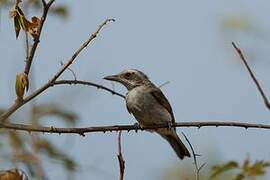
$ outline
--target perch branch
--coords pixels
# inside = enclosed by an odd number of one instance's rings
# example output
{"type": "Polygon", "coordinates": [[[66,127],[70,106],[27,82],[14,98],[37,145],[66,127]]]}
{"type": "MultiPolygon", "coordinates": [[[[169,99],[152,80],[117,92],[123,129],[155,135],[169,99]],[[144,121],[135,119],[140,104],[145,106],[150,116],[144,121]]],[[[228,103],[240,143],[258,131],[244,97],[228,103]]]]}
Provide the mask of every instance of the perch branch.
{"type": "Polygon", "coordinates": [[[98,126],[78,128],[59,128],[51,126],[51,127],[34,126],[30,125],[11,123],[4,123],[0,124],[0,128],[5,129],[16,130],[30,132],[54,133],[59,134],[78,134],[84,136],[86,132],[87,133],[100,132],[106,132],[121,131],[119,130],[125,131],[129,131],[133,130],[135,131],[142,130],[157,129],[161,128],[182,127],[194,127],[198,128],[205,127],[226,127],[224,126],[231,127],[236,127],[248,129],[248,128],[265,129],[270,129],[270,125],[258,124],[249,123],[231,122],[220,122],[216,121],[208,122],[198,121],[196,122],[180,122],[172,124],[171,126],[166,123],[167,124],[162,124],[144,127],[139,127],[135,125],[125,125],[103,126],[98,126]]]}
{"type": "Polygon", "coordinates": [[[265,105],[268,109],[269,111],[270,109],[270,104],[261,86],[256,78],[256,77],[252,71],[245,58],[240,48],[239,49],[233,41],[232,44],[234,48],[238,54],[240,58],[243,62],[250,75],[258,90],[260,94],[263,99],[265,105]]]}

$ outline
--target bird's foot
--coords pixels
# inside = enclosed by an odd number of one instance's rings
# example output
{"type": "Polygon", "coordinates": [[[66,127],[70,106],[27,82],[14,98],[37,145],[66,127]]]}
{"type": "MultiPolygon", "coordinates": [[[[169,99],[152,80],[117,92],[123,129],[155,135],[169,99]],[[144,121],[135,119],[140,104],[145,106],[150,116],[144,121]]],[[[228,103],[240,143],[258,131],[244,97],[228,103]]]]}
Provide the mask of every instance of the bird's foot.
{"type": "Polygon", "coordinates": [[[142,128],[140,124],[137,122],[135,123],[134,124],[136,134],[140,128],[141,129],[142,128]]]}
{"type": "Polygon", "coordinates": [[[173,123],[171,122],[167,122],[168,128],[168,130],[171,130],[172,128],[173,123]]]}

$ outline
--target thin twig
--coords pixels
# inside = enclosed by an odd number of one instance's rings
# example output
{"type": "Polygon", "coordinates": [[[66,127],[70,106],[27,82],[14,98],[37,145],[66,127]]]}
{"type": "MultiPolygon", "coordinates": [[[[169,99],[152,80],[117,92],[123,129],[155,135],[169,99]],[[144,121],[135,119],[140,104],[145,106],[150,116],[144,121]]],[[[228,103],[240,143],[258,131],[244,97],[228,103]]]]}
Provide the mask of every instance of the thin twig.
{"type": "Polygon", "coordinates": [[[29,39],[28,34],[29,33],[25,32],[25,56],[26,60],[29,59],[29,39]]]}
{"type": "Polygon", "coordinates": [[[158,86],[159,88],[163,88],[162,87],[167,85],[171,82],[169,81],[167,81],[158,86]]]}
{"type": "MultiPolygon", "coordinates": [[[[111,21],[116,21],[113,19],[106,19],[88,39],[82,44],[67,62],[66,64],[62,66],[60,70],[53,76],[54,77],[38,89],[36,90],[31,94],[20,101],[15,101],[15,103],[10,107],[9,107],[7,111],[0,115],[0,122],[3,122],[12,114],[18,109],[25,104],[39,95],[50,87],[54,86],[54,83],[63,72],[73,63],[82,50],[86,48],[89,43],[94,39],[95,39],[100,31],[107,23],[111,21]]],[[[48,1],[51,2],[53,1],[48,1]]],[[[47,5],[49,4],[48,2],[47,5]]],[[[31,52],[30,55],[31,57],[31,52]]]]}
{"type": "Polygon", "coordinates": [[[77,79],[75,72],[70,68],[67,68],[67,70],[69,70],[72,74],[74,78],[75,82],[77,79]]]}
{"type": "Polygon", "coordinates": [[[61,74],[75,61],[77,57],[83,49],[85,49],[92,40],[96,38],[101,29],[109,22],[112,21],[116,21],[113,19],[107,19],[101,24],[100,24],[96,31],[92,34],[91,35],[87,40],[88,41],[86,41],[81,45],[67,62],[67,63],[62,66],[62,67],[55,75],[50,81],[50,83],[54,83],[61,74]]]}
{"type": "MultiPolygon", "coordinates": [[[[77,80],[76,74],[72,69],[68,67],[67,70],[69,70],[72,74],[74,78],[74,80],[77,80]]],[[[61,61],[60,63],[62,67],[64,65],[65,64],[61,61]]]]}
{"type": "Polygon", "coordinates": [[[119,172],[120,170],[119,180],[124,180],[125,163],[125,161],[122,154],[121,141],[121,137],[122,131],[119,131],[118,136],[118,156],[117,154],[119,165],[119,172]]]}
{"type": "Polygon", "coordinates": [[[250,75],[258,90],[260,94],[263,99],[265,105],[268,109],[269,111],[270,109],[270,104],[261,86],[256,78],[256,77],[252,71],[245,58],[240,48],[239,49],[233,41],[232,44],[232,45],[238,54],[240,58],[243,62],[250,75]]]}
{"type": "Polygon", "coordinates": [[[77,85],[77,84],[89,86],[96,87],[96,88],[104,90],[109,92],[114,95],[116,95],[120,97],[125,98],[125,96],[124,95],[117,92],[111,89],[96,83],[91,82],[87,81],[75,80],[58,80],[54,82],[54,85],[64,85],[68,84],[73,85],[71,84],[77,85]]]}
{"type": "Polygon", "coordinates": [[[196,178],[194,179],[199,180],[199,175],[200,171],[205,164],[205,163],[199,167],[197,162],[197,158],[198,154],[196,154],[192,145],[186,135],[182,132],[182,133],[184,137],[188,143],[191,149],[194,161],[195,168],[196,178]]]}
{"type": "Polygon", "coordinates": [[[217,122],[219,121],[205,122],[199,121],[197,122],[180,122],[170,125],[166,124],[168,123],[155,125],[144,127],[139,127],[136,125],[125,125],[103,126],[84,127],[80,128],[59,128],[51,126],[52,127],[46,127],[29,125],[13,123],[4,123],[0,124],[0,128],[5,129],[12,130],[16,130],[30,132],[54,133],[61,134],[78,134],[84,136],[86,132],[87,133],[100,132],[107,132],[120,131],[120,130],[124,131],[128,131],[135,130],[133,131],[144,130],[150,130],[154,129],[154,130],[162,128],[181,127],[194,127],[198,128],[205,127],[235,127],[249,129],[247,128],[264,129],[270,129],[270,125],[258,124],[247,123],[231,122],[225,121],[227,122],[217,122]]]}
{"type": "Polygon", "coordinates": [[[48,12],[51,6],[55,0],[50,0],[47,4],[44,0],[42,1],[43,5],[43,13],[41,19],[40,24],[37,31],[37,37],[34,38],[34,42],[31,48],[29,56],[27,56],[26,61],[24,72],[24,73],[28,75],[29,74],[33,59],[37,48],[40,41],[40,38],[42,30],[44,23],[46,20],[48,12]]]}

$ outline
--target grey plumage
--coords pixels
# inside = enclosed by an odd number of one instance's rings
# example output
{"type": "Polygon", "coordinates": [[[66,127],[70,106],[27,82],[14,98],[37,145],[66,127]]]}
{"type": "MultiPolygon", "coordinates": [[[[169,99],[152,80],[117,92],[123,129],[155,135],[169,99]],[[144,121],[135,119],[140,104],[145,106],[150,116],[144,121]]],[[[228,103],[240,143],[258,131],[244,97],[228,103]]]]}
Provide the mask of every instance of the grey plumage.
{"type": "MultiPolygon", "coordinates": [[[[110,76],[105,77],[104,79],[118,82],[124,85],[128,90],[126,98],[126,103],[128,111],[133,114],[136,119],[142,127],[144,126],[165,123],[175,122],[175,121],[172,109],[167,99],[159,88],[156,87],[143,72],[135,69],[128,69],[130,70],[125,70],[120,73],[116,75],[110,76]]],[[[161,129],[155,130],[160,136],[167,140],[174,150],[180,159],[182,159],[186,156],[191,157],[189,152],[178,136],[174,127],[170,129],[161,129]]]]}

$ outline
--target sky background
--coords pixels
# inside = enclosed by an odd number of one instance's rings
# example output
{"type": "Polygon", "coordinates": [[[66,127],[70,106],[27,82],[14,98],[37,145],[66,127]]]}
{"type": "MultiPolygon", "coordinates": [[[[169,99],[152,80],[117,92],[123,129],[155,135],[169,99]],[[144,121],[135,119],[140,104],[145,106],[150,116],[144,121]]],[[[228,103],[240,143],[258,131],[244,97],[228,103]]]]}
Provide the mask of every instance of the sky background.
{"type": "MultiPolygon", "coordinates": [[[[117,1],[94,0],[60,1],[56,0],[56,4],[66,3],[70,9],[70,17],[66,20],[53,16],[49,16],[42,35],[41,40],[31,72],[35,75],[35,86],[38,87],[47,82],[60,67],[60,61],[65,62],[88,36],[95,31],[97,26],[106,18],[115,18],[116,22],[108,24],[95,40],[77,59],[76,63],[71,66],[72,70],[76,72],[77,79],[95,82],[112,88],[112,84],[103,80],[104,76],[117,73],[127,68],[135,68],[145,72],[157,86],[169,80],[170,83],[162,88],[174,110],[176,121],[232,121],[269,124],[270,115],[243,65],[231,45],[232,40],[240,46],[267,95],[270,95],[269,77],[270,37],[269,7],[270,2],[266,0],[252,1],[239,0],[199,1],[192,0],[188,1],[179,0],[161,1],[157,0],[117,1]],[[240,22],[237,26],[232,23],[235,19],[240,22]]],[[[270,160],[269,130],[240,129],[227,127],[223,128],[206,127],[201,129],[191,128],[178,128],[177,131],[180,136],[182,131],[186,134],[197,152],[203,156],[198,159],[200,163],[209,162],[214,158],[222,162],[230,160],[235,160],[241,162],[249,155],[253,161],[258,160],[270,160]]],[[[73,86],[52,88],[36,98],[36,102],[42,103],[51,102],[60,105],[77,113],[80,120],[78,127],[101,125],[132,124],[136,121],[126,110],[125,102],[121,98],[91,87],[73,86]]],[[[59,147],[64,149],[79,162],[80,166],[75,175],[76,179],[118,179],[117,140],[117,133],[92,133],[84,137],[73,135],[42,135],[54,141],[59,147]]],[[[161,178],[168,167],[176,167],[184,164],[192,166],[192,159],[179,161],[169,145],[156,134],[145,132],[124,132],[122,136],[123,140],[123,153],[126,163],[125,176],[127,180],[145,179],[150,180],[161,178]]],[[[13,22],[8,16],[8,10],[1,8],[0,41],[1,64],[0,69],[0,107],[6,107],[13,103],[16,96],[14,88],[15,80],[15,74],[23,71],[24,65],[23,33],[16,42],[13,22]]],[[[47,161],[46,171],[51,179],[62,178],[66,176],[57,163],[47,161]]],[[[25,120],[29,106],[26,105],[13,116],[14,119],[25,120]]],[[[46,120],[46,125],[65,126],[52,117],[46,120]]],[[[115,84],[114,89],[124,94],[126,90],[121,85],[115,84]]],[[[73,78],[69,71],[60,78],[64,79],[73,78]]],[[[205,169],[212,167],[208,163],[205,169]]],[[[12,168],[5,165],[5,169],[12,168]]]]}

